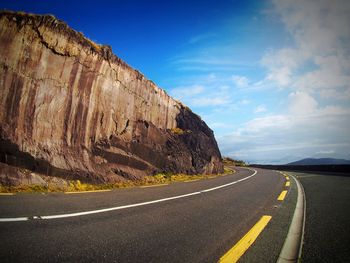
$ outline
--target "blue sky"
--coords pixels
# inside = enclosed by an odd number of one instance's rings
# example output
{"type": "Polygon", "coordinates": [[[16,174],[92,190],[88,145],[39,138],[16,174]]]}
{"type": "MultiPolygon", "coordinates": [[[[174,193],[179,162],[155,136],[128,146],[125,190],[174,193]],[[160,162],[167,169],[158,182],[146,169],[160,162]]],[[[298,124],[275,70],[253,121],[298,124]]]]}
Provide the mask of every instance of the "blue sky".
{"type": "Polygon", "coordinates": [[[151,1],[15,1],[1,1],[0,8],[44,14],[49,13],[66,22],[73,28],[98,43],[111,45],[114,53],[133,67],[139,70],[174,97],[180,100],[203,118],[213,130],[223,155],[258,163],[283,163],[307,157],[333,157],[350,159],[350,2],[345,0],[325,0],[313,1],[301,0],[237,1],[233,0],[211,1],[151,1]]]}

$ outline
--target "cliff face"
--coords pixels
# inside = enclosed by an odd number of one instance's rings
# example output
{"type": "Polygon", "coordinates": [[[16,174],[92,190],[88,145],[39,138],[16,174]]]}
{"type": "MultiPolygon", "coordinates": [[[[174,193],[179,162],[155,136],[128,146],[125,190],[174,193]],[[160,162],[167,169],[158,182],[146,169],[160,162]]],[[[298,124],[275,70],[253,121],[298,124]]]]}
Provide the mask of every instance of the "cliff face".
{"type": "Polygon", "coordinates": [[[68,176],[99,182],[113,182],[124,178],[133,179],[159,172],[188,173],[217,173],[222,171],[221,157],[213,133],[201,119],[180,103],[168,96],[165,92],[113,54],[110,47],[97,45],[52,16],[42,16],[19,13],[3,12],[0,16],[0,161],[6,163],[51,175],[68,176]]]}

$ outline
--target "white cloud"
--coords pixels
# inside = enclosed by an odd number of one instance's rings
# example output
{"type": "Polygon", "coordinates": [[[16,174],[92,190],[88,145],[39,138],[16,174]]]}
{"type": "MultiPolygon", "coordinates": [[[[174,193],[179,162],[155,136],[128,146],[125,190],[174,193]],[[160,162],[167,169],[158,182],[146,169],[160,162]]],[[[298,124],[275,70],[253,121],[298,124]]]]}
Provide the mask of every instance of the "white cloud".
{"type": "Polygon", "coordinates": [[[175,98],[181,100],[187,97],[192,97],[200,94],[204,92],[204,87],[200,85],[190,85],[192,86],[183,87],[179,87],[171,90],[171,95],[175,98]]]}
{"type": "Polygon", "coordinates": [[[205,33],[203,34],[197,35],[191,38],[189,41],[190,44],[197,44],[199,42],[210,39],[214,37],[215,37],[215,33],[205,33]]]}
{"type": "Polygon", "coordinates": [[[236,75],[232,76],[232,79],[237,87],[242,88],[247,87],[249,82],[248,78],[244,76],[241,76],[236,75]]]}
{"type": "Polygon", "coordinates": [[[350,1],[344,0],[282,0],[271,0],[274,6],[275,12],[289,33],[289,39],[281,39],[281,43],[276,43],[277,48],[267,50],[260,58],[260,64],[267,72],[261,72],[254,60],[244,61],[245,52],[240,53],[233,43],[224,49],[220,46],[207,47],[172,62],[179,69],[215,72],[204,77],[199,77],[186,87],[174,88],[172,94],[181,94],[185,103],[191,107],[199,107],[205,117],[220,134],[218,141],[223,155],[231,155],[239,159],[281,162],[321,154],[344,158],[350,157],[350,138],[348,134],[350,127],[350,1]],[[279,45],[288,41],[288,45],[279,45]],[[230,122],[226,126],[225,121],[230,122]]]}
{"type": "Polygon", "coordinates": [[[270,69],[270,73],[268,74],[267,79],[268,81],[272,81],[276,82],[279,86],[283,87],[288,86],[291,82],[291,77],[292,73],[290,69],[287,67],[283,67],[281,68],[272,68],[270,69]]]}
{"type": "Polygon", "coordinates": [[[266,105],[259,105],[254,111],[254,113],[262,113],[267,111],[266,107],[264,106],[266,105]]]}
{"type": "Polygon", "coordinates": [[[287,0],[283,1],[273,0],[274,4],[282,19],[288,29],[295,38],[296,41],[301,48],[311,53],[322,51],[336,51],[343,48],[346,44],[340,40],[345,38],[349,40],[350,33],[349,30],[350,18],[349,14],[350,10],[350,2],[346,0],[335,0],[331,1],[327,0],[310,1],[304,0],[287,0]]]}
{"type": "MultiPolygon", "coordinates": [[[[218,142],[223,155],[243,159],[254,162],[283,163],[301,158],[315,156],[321,152],[328,153],[328,157],[347,158],[350,154],[350,138],[347,133],[350,129],[350,109],[333,106],[328,106],[323,108],[312,108],[308,115],[296,115],[291,112],[284,115],[270,115],[253,119],[245,123],[230,134],[224,136],[218,137],[218,142]],[[290,156],[287,160],[285,156],[290,156]]],[[[294,94],[301,97],[301,105],[310,98],[304,94],[294,94]]],[[[296,103],[292,99],[291,104],[296,103]]]]}
{"type": "Polygon", "coordinates": [[[290,101],[289,109],[291,114],[300,115],[309,115],[315,112],[317,108],[318,104],[316,100],[306,92],[297,91],[295,92],[294,92],[289,95],[290,101]]]}
{"type": "Polygon", "coordinates": [[[237,63],[236,63],[230,59],[224,59],[215,57],[207,56],[201,56],[203,57],[198,57],[182,58],[178,59],[173,62],[175,64],[188,64],[192,65],[195,64],[199,65],[220,66],[228,66],[237,65],[237,63]]]}
{"type": "MultiPolygon", "coordinates": [[[[289,95],[285,108],[287,112],[283,114],[271,114],[248,121],[228,135],[219,138],[219,143],[224,155],[230,154],[238,158],[244,158],[248,160],[273,161],[282,162],[284,156],[288,156],[292,159],[320,154],[345,158],[350,156],[350,104],[343,103],[350,100],[350,1],[338,0],[331,1],[325,0],[318,1],[296,0],[272,0],[274,6],[294,41],[293,45],[269,51],[261,58],[261,65],[268,69],[265,78],[251,86],[275,87],[289,95]]],[[[257,107],[254,112],[259,112],[261,108],[257,107]]]]}
{"type": "Polygon", "coordinates": [[[321,150],[315,153],[318,154],[325,154],[326,155],[333,154],[336,152],[333,150],[321,150]]]}
{"type": "Polygon", "coordinates": [[[297,49],[293,48],[283,48],[278,50],[272,51],[271,50],[262,57],[261,62],[262,65],[268,68],[269,72],[266,78],[266,80],[274,82],[281,87],[286,87],[292,83],[292,79],[293,71],[302,63],[305,58],[303,52],[297,49]]]}
{"type": "Polygon", "coordinates": [[[261,60],[261,64],[267,67],[276,68],[286,67],[287,68],[292,70],[298,67],[300,64],[304,59],[306,57],[304,53],[300,52],[302,50],[299,50],[295,48],[286,47],[278,50],[270,50],[263,56],[261,60]]]}
{"type": "Polygon", "coordinates": [[[243,105],[247,105],[251,103],[251,101],[247,99],[242,99],[244,100],[240,100],[239,103],[239,104],[243,105]]]}
{"type": "Polygon", "coordinates": [[[321,90],[319,93],[319,95],[323,98],[333,99],[334,98],[337,100],[342,101],[340,100],[350,101],[350,87],[347,87],[342,90],[328,89],[321,90]]]}
{"type": "Polygon", "coordinates": [[[229,98],[225,97],[218,96],[214,97],[203,96],[196,98],[192,98],[191,105],[196,107],[209,106],[215,106],[228,104],[230,102],[229,98]]]}
{"type": "Polygon", "coordinates": [[[212,128],[232,128],[232,124],[220,122],[211,122],[213,123],[208,123],[211,129],[212,128]]]}
{"type": "Polygon", "coordinates": [[[277,83],[279,87],[283,88],[288,87],[300,90],[309,90],[309,92],[318,93],[328,89],[341,89],[337,92],[346,92],[350,87],[350,19],[350,1],[344,0],[338,0],[330,1],[326,0],[318,1],[294,0],[287,0],[283,1],[273,0],[274,5],[283,22],[293,38],[295,42],[293,47],[286,47],[266,53],[261,62],[267,68],[269,72],[266,79],[277,83]]]}
{"type": "Polygon", "coordinates": [[[232,102],[231,90],[230,86],[226,85],[226,81],[222,81],[218,79],[216,75],[211,73],[207,75],[198,77],[192,81],[197,84],[190,85],[177,87],[170,90],[170,95],[175,98],[180,100],[184,103],[190,107],[210,107],[215,106],[219,107],[233,103],[232,102]]]}
{"type": "MultiPolygon", "coordinates": [[[[243,61],[239,61],[235,59],[229,55],[225,54],[215,54],[220,52],[215,50],[192,55],[194,54],[189,54],[184,57],[178,57],[172,60],[172,64],[176,67],[177,70],[186,71],[193,71],[214,72],[212,71],[221,72],[233,72],[240,69],[245,68],[252,67],[252,63],[243,61]]],[[[220,50],[220,48],[217,49],[220,50]]]]}
{"type": "Polygon", "coordinates": [[[348,71],[350,70],[350,63],[347,64],[340,58],[336,55],[332,55],[330,56],[315,56],[313,60],[318,67],[316,70],[309,71],[298,77],[294,84],[294,88],[305,90],[309,90],[315,92],[327,90],[335,90],[346,87],[350,89],[350,76],[348,71]]]}
{"type": "Polygon", "coordinates": [[[239,128],[238,130],[238,134],[244,135],[245,134],[249,136],[254,135],[258,136],[262,136],[269,129],[279,129],[281,130],[286,129],[290,127],[290,120],[288,116],[280,115],[268,115],[268,116],[256,118],[252,120],[249,121],[243,125],[243,128],[239,128]]]}

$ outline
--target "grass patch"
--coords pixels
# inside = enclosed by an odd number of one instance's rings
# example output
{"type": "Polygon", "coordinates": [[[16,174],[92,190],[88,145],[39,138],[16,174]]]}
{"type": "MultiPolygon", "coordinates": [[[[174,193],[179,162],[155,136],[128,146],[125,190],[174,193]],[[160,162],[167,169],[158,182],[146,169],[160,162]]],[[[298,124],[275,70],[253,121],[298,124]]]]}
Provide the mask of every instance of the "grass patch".
{"type": "Polygon", "coordinates": [[[185,133],[185,131],[180,128],[176,127],[174,128],[172,128],[171,131],[172,133],[177,135],[181,135],[185,133]]]}
{"type": "Polygon", "coordinates": [[[235,169],[234,171],[233,169],[226,166],[224,166],[224,174],[225,174],[235,173],[235,169]]]}
{"type": "Polygon", "coordinates": [[[195,180],[208,179],[226,175],[231,174],[236,172],[232,169],[228,167],[224,167],[224,173],[220,174],[214,174],[216,175],[210,174],[198,174],[194,175],[182,174],[160,173],[153,176],[147,176],[143,179],[145,180],[143,185],[171,183],[188,181],[195,180]]]}
{"type": "Polygon", "coordinates": [[[22,192],[33,193],[37,192],[38,193],[50,192],[49,188],[47,186],[37,185],[27,185],[23,186],[1,186],[0,188],[0,192],[3,193],[20,193],[22,192]]]}
{"type": "Polygon", "coordinates": [[[163,184],[168,184],[173,183],[180,182],[213,178],[226,175],[231,174],[235,172],[234,170],[228,167],[224,167],[224,173],[220,174],[199,174],[195,175],[181,174],[161,173],[151,176],[146,176],[142,179],[133,181],[131,180],[124,180],[126,181],[110,184],[95,184],[83,183],[79,180],[74,180],[68,181],[67,186],[57,186],[57,185],[48,183],[46,186],[40,185],[31,185],[11,187],[4,186],[0,185],[0,193],[20,193],[24,192],[31,193],[39,193],[62,192],[74,192],[87,191],[104,190],[145,186],[163,184]]]}
{"type": "Polygon", "coordinates": [[[228,157],[224,157],[223,160],[223,164],[227,166],[228,165],[241,166],[245,167],[243,166],[247,166],[247,164],[242,160],[236,160],[228,157]]]}

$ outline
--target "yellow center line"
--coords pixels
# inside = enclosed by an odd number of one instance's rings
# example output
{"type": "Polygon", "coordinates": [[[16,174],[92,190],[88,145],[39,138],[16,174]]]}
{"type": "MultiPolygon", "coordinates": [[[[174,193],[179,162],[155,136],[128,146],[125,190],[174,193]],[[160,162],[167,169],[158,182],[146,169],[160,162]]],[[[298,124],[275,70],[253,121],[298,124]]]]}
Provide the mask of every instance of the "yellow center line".
{"type": "Polygon", "coordinates": [[[284,177],[288,180],[289,180],[289,176],[284,177]]]}
{"type": "Polygon", "coordinates": [[[140,188],[145,188],[156,187],[170,185],[168,184],[155,184],[157,185],[152,185],[140,186],[140,188]]]}
{"type": "Polygon", "coordinates": [[[74,194],[89,193],[102,192],[106,192],[111,191],[111,189],[108,189],[104,190],[99,190],[83,191],[72,191],[64,192],[64,194],[74,194]]]}
{"type": "Polygon", "coordinates": [[[261,217],[261,218],[246,234],[243,238],[230,249],[226,254],[222,256],[218,262],[222,263],[226,263],[231,262],[229,263],[237,262],[240,258],[248,249],[255,241],[259,235],[270,221],[272,217],[267,215],[265,215],[261,217]]]}
{"type": "Polygon", "coordinates": [[[5,195],[6,196],[10,195],[14,195],[14,193],[0,193],[0,195],[5,195]]]}
{"type": "Polygon", "coordinates": [[[287,193],[287,190],[283,190],[285,191],[282,191],[277,200],[279,201],[283,201],[284,200],[287,193]]]}
{"type": "Polygon", "coordinates": [[[287,181],[285,185],[287,187],[291,186],[290,185],[290,181],[287,181]]]}

